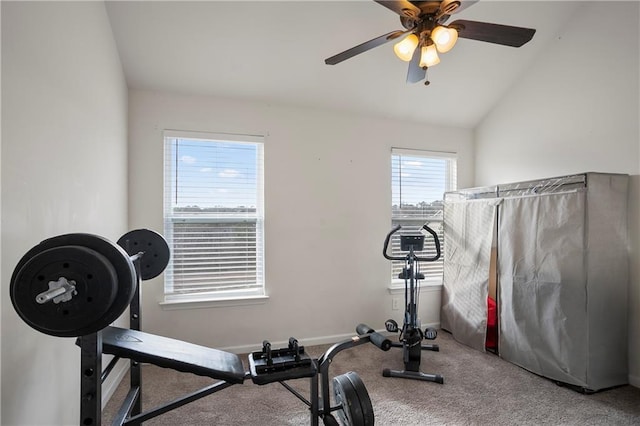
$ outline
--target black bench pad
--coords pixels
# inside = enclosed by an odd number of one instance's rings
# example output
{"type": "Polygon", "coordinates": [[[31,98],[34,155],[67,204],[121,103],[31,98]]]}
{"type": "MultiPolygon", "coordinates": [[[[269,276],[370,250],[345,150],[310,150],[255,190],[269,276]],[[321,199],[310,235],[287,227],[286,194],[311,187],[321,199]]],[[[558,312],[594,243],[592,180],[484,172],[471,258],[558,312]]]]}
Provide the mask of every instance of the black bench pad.
{"type": "Polygon", "coordinates": [[[109,326],[102,331],[103,347],[103,353],[175,370],[213,378],[236,384],[244,383],[245,373],[242,362],[238,355],[178,340],[129,329],[109,326]]]}

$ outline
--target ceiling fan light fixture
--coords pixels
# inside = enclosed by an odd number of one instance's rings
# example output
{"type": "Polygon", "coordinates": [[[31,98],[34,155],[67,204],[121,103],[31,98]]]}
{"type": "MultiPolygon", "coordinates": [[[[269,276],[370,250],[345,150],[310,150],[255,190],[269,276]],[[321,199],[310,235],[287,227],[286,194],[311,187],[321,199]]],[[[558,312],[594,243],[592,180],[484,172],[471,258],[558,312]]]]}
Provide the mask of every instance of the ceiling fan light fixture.
{"type": "Polygon", "coordinates": [[[428,46],[423,46],[421,52],[421,56],[419,66],[422,67],[430,67],[439,63],[440,63],[440,59],[439,59],[436,47],[433,43],[428,46]]]}
{"type": "Polygon", "coordinates": [[[431,38],[435,44],[437,49],[440,53],[445,53],[452,49],[456,43],[458,38],[458,32],[454,28],[450,28],[443,26],[437,26],[431,33],[431,38]]]}
{"type": "Polygon", "coordinates": [[[406,62],[411,60],[414,52],[418,45],[419,41],[418,37],[412,33],[399,42],[394,45],[394,51],[397,57],[402,60],[406,62]]]}

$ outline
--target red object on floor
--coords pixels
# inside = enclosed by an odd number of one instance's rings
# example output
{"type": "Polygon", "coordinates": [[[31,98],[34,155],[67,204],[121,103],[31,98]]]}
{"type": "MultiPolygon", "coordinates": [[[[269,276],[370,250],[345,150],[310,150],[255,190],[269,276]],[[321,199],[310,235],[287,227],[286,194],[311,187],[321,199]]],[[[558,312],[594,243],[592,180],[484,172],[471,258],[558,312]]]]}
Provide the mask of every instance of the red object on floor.
{"type": "Polygon", "coordinates": [[[497,305],[495,300],[488,296],[487,301],[488,308],[487,325],[486,342],[485,344],[486,348],[495,349],[497,348],[497,305]]]}

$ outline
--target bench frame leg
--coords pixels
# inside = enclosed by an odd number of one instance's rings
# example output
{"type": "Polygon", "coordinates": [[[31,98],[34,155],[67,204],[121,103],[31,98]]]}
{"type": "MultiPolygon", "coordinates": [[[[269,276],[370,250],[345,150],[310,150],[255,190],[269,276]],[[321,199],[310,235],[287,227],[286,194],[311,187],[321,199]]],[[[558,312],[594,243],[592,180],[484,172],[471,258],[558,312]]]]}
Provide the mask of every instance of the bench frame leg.
{"type": "Polygon", "coordinates": [[[102,380],[101,381],[102,366],[102,339],[101,332],[97,332],[86,336],[82,336],[80,344],[81,352],[81,365],[80,369],[81,377],[80,408],[80,425],[84,425],[101,426],[102,380]]]}

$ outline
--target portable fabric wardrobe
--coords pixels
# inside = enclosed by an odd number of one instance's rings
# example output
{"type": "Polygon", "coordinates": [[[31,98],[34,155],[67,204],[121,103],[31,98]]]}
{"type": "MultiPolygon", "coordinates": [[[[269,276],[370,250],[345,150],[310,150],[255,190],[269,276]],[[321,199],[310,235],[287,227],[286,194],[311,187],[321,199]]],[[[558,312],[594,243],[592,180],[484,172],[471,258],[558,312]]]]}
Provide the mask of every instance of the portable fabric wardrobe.
{"type": "Polygon", "coordinates": [[[444,207],[445,256],[441,314],[441,327],[451,332],[456,340],[484,352],[487,336],[487,302],[491,287],[497,303],[498,341],[496,352],[504,359],[542,376],[590,391],[594,391],[627,383],[627,300],[629,275],[628,264],[627,207],[628,176],[618,174],[585,173],[575,175],[449,192],[445,194],[444,207]],[[497,254],[497,267],[492,269],[491,260],[497,254]]]}

